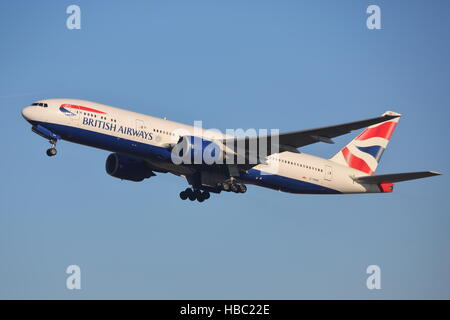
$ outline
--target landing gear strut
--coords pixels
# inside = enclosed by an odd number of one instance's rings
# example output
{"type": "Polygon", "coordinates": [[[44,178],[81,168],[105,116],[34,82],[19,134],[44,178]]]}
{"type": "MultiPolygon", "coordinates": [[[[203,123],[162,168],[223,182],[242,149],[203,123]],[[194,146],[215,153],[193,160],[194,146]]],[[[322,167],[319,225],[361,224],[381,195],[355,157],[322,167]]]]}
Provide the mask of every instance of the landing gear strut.
{"type": "Polygon", "coordinates": [[[188,199],[192,201],[197,200],[198,202],[202,202],[210,198],[210,193],[207,191],[202,191],[198,189],[192,190],[194,189],[188,188],[187,189],[181,192],[180,193],[179,195],[182,200],[184,200],[188,199]]]}
{"type": "Polygon", "coordinates": [[[48,149],[47,150],[46,152],[47,156],[51,157],[56,155],[57,153],[56,144],[57,140],[52,139],[48,141],[51,143],[52,147],[48,149]]]}

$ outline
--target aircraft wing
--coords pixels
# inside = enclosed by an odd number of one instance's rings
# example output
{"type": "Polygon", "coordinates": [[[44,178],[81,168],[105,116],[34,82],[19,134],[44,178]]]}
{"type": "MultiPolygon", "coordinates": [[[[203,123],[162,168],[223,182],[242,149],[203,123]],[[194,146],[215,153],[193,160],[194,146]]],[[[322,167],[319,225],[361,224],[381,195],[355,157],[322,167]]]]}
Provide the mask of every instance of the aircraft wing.
{"type": "Polygon", "coordinates": [[[390,183],[400,182],[405,181],[423,178],[439,175],[441,173],[430,171],[424,171],[420,172],[415,172],[401,173],[387,174],[370,176],[366,176],[360,177],[355,179],[356,182],[361,183],[371,184],[390,183]]]}
{"type": "Polygon", "coordinates": [[[334,143],[331,139],[351,132],[351,131],[363,128],[399,117],[399,114],[387,112],[381,116],[364,120],[357,121],[319,128],[300,131],[296,131],[285,133],[279,135],[279,141],[280,145],[285,145],[297,148],[318,142],[334,143]]]}
{"type": "MultiPolygon", "coordinates": [[[[268,146],[268,150],[267,155],[277,152],[287,151],[298,152],[296,149],[301,147],[319,142],[333,143],[332,138],[340,136],[351,132],[351,131],[363,128],[399,117],[400,114],[388,111],[381,116],[369,119],[312,129],[282,133],[275,135],[260,136],[254,137],[237,138],[224,140],[223,143],[229,145],[239,145],[239,141],[242,145],[246,145],[245,150],[237,150],[243,157],[247,158],[253,156],[249,153],[248,146],[256,142],[258,147],[263,138],[267,142],[263,144],[268,146]],[[245,139],[245,144],[241,142],[245,139]]],[[[263,161],[263,159],[258,159],[259,161],[263,161]]]]}

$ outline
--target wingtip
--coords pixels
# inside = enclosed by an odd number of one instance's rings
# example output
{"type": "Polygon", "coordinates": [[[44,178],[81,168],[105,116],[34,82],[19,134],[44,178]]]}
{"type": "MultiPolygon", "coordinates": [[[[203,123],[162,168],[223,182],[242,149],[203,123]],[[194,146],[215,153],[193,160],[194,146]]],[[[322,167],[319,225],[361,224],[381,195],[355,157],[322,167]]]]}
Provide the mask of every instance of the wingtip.
{"type": "Polygon", "coordinates": [[[387,111],[383,113],[382,116],[388,116],[399,117],[403,116],[401,114],[393,111],[387,111]]]}
{"type": "Polygon", "coordinates": [[[429,171],[430,174],[434,176],[441,175],[442,175],[442,173],[434,171],[429,171]]]}

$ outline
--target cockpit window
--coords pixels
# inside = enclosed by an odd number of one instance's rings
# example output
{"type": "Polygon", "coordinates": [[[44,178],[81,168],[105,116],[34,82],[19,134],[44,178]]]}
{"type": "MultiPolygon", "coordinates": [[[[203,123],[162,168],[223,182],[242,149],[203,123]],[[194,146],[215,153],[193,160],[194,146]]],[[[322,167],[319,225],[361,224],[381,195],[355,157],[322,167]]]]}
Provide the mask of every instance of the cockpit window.
{"type": "Polygon", "coordinates": [[[32,103],[31,106],[38,106],[47,108],[48,106],[48,104],[46,103],[39,103],[35,102],[37,103],[32,103]]]}

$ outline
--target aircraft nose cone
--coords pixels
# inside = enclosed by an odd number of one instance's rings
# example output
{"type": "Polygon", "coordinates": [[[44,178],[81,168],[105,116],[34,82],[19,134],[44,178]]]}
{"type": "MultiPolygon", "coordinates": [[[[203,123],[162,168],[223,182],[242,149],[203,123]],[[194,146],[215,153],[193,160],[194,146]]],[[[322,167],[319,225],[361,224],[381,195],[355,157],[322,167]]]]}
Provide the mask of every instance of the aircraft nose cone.
{"type": "Polygon", "coordinates": [[[22,115],[26,120],[30,120],[32,111],[32,107],[29,106],[22,109],[22,115]]]}

